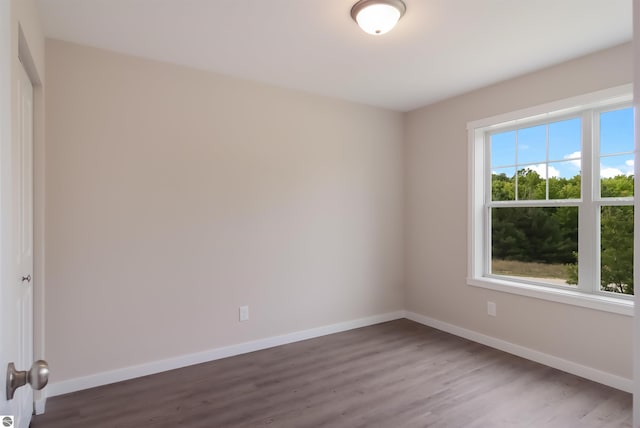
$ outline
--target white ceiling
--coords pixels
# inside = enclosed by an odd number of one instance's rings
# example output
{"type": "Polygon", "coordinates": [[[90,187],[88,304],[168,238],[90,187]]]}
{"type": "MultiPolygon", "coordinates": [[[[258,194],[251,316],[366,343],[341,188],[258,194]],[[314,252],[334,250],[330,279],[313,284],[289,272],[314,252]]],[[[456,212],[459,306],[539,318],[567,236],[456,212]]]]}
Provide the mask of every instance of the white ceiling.
{"type": "Polygon", "coordinates": [[[396,28],[386,35],[372,36],[361,31],[350,17],[350,9],[355,0],[37,0],[46,36],[148,58],[196,67],[244,78],[401,111],[406,111],[483,86],[631,40],[632,36],[632,0],[405,0],[408,10],[396,28]]]}

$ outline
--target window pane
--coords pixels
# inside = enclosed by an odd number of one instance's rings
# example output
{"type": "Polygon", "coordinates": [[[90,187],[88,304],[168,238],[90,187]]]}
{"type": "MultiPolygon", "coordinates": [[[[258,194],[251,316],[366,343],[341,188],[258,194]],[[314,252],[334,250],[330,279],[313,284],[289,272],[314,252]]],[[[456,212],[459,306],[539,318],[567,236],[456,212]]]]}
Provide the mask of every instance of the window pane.
{"type": "Polygon", "coordinates": [[[633,177],[634,167],[634,163],[633,154],[627,155],[602,157],[600,163],[601,193],[601,197],[630,197],[634,195],[634,181],[633,177]]]}
{"type": "Polygon", "coordinates": [[[634,125],[633,108],[628,108],[605,112],[600,114],[600,150],[601,154],[611,154],[629,152],[634,151],[634,125]]]}
{"type": "Polygon", "coordinates": [[[546,185],[547,166],[545,163],[534,169],[531,167],[523,168],[518,171],[517,191],[519,200],[546,200],[546,185]]]}
{"type": "Polygon", "coordinates": [[[516,164],[516,131],[511,131],[509,132],[504,132],[492,135],[490,140],[491,160],[491,167],[510,166],[516,164]]]}
{"type": "Polygon", "coordinates": [[[520,129],[518,131],[518,164],[520,165],[528,163],[545,162],[547,158],[546,153],[547,129],[546,124],[533,127],[520,129]]]}
{"type": "Polygon", "coordinates": [[[493,207],[491,211],[491,274],[519,277],[557,285],[576,285],[578,280],[578,207],[493,207]]]}
{"type": "Polygon", "coordinates": [[[581,195],[580,159],[575,161],[561,162],[554,162],[549,164],[549,199],[580,199],[581,195]]]}
{"type": "Polygon", "coordinates": [[[581,128],[582,124],[579,117],[574,119],[567,120],[549,124],[549,160],[579,159],[581,155],[581,128]]]}
{"type": "Polygon", "coordinates": [[[601,290],[617,293],[633,294],[633,254],[634,226],[633,222],[634,214],[633,206],[601,206],[600,231],[601,250],[600,254],[601,262],[601,290]]]}
{"type": "Polygon", "coordinates": [[[511,167],[509,168],[497,168],[492,173],[492,201],[498,201],[515,200],[515,167],[511,167]]]}

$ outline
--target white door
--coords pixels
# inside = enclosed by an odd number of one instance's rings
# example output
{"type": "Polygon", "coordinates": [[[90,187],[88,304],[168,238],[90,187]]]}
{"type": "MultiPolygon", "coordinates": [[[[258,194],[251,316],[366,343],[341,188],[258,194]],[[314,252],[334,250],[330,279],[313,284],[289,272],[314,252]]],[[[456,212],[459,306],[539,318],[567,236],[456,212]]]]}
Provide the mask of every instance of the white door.
{"type": "MultiPolygon", "coordinates": [[[[10,377],[6,371],[9,363],[13,362],[17,371],[28,371],[33,363],[33,193],[33,87],[25,70],[21,67],[17,91],[19,103],[17,129],[13,130],[17,144],[9,150],[1,150],[0,154],[11,158],[9,164],[4,158],[0,166],[12,169],[10,174],[5,170],[2,176],[3,180],[10,180],[10,186],[3,185],[1,191],[11,194],[2,196],[3,233],[2,288],[0,296],[0,310],[2,314],[1,344],[0,359],[3,378],[10,377]]],[[[27,385],[16,389],[12,399],[8,398],[5,388],[1,388],[3,400],[0,400],[0,414],[14,417],[14,426],[20,428],[28,428],[33,410],[33,390],[27,385]]],[[[1,420],[2,426],[12,426],[9,421],[1,420]]],[[[2,149],[8,148],[6,143],[2,149]]]]}
{"type": "MultiPolygon", "coordinates": [[[[17,370],[28,370],[33,362],[33,226],[33,89],[31,81],[23,67],[20,67],[21,75],[19,81],[19,104],[20,108],[19,119],[19,140],[17,173],[18,181],[16,188],[18,192],[18,214],[16,220],[18,227],[18,238],[16,244],[16,261],[18,268],[18,276],[15,283],[17,290],[18,313],[16,319],[16,325],[19,336],[19,343],[16,362],[15,363],[17,370]]],[[[18,418],[20,426],[28,427],[33,409],[33,391],[28,385],[16,391],[15,398],[18,409],[18,418]]]]}

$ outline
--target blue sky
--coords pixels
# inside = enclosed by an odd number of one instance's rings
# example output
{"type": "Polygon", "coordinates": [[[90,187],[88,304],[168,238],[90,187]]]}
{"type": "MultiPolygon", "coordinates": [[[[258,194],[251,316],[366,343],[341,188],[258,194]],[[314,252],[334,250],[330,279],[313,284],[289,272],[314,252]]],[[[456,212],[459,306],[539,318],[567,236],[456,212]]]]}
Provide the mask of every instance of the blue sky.
{"type": "MultiPolygon", "coordinates": [[[[518,168],[526,167],[534,170],[543,176],[571,178],[580,172],[581,130],[581,118],[574,118],[548,124],[548,144],[549,162],[547,166],[547,125],[543,125],[495,134],[491,138],[491,168],[493,173],[504,173],[508,176],[514,176],[516,167],[516,153],[518,168]]],[[[600,113],[601,177],[612,177],[618,175],[633,175],[633,153],[634,145],[634,121],[632,108],[627,108],[600,113]]]]}

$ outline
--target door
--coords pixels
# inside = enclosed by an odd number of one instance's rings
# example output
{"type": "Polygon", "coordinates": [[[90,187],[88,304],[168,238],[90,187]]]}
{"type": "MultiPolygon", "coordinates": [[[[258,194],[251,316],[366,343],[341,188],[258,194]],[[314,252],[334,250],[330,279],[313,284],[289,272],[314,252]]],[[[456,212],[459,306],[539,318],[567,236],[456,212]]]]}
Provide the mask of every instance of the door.
{"type": "MultiPolygon", "coordinates": [[[[18,370],[28,370],[33,362],[33,253],[33,89],[31,81],[23,67],[20,67],[19,92],[19,145],[18,150],[19,156],[16,174],[18,181],[16,188],[18,195],[18,214],[16,220],[18,228],[18,235],[16,250],[18,273],[16,280],[18,312],[16,319],[19,335],[19,344],[15,365],[18,370]]],[[[16,391],[15,398],[18,409],[17,418],[20,422],[19,427],[28,426],[33,410],[33,390],[29,387],[23,387],[16,391]]]]}
{"type": "MultiPolygon", "coordinates": [[[[15,137],[13,145],[4,143],[0,155],[11,159],[1,159],[3,185],[0,189],[3,193],[2,198],[2,279],[0,299],[1,323],[2,321],[0,359],[3,378],[9,378],[8,371],[4,377],[9,363],[13,362],[18,371],[30,370],[33,360],[33,179],[33,86],[24,68],[20,67],[17,91],[18,105],[16,127],[12,132],[15,137]]],[[[12,399],[8,398],[6,392],[2,389],[3,400],[0,400],[0,414],[14,417],[13,427],[28,428],[33,410],[33,390],[27,386],[16,389],[12,399]]],[[[2,426],[12,426],[9,420],[1,420],[2,426]]],[[[18,375],[25,379],[26,372],[18,375]]]]}

